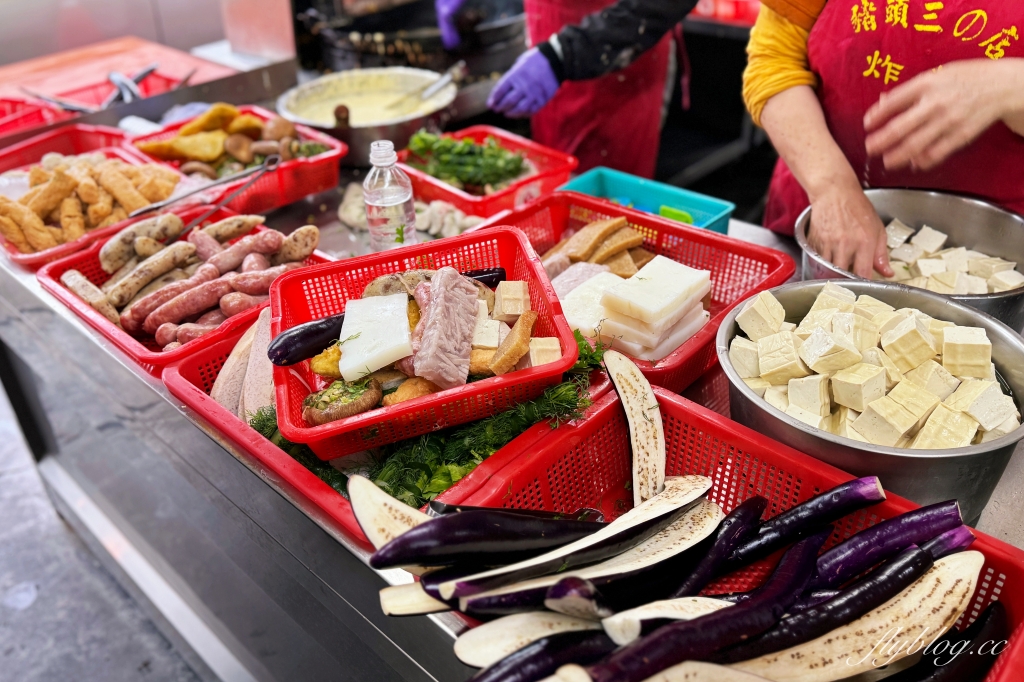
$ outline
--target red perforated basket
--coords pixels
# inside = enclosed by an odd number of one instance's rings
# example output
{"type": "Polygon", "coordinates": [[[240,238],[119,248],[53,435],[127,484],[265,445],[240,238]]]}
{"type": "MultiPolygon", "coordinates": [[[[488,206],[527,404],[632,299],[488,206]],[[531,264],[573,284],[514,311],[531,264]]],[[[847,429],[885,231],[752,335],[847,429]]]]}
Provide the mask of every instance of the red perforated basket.
{"type": "MultiPolygon", "coordinates": [[[[347,146],[339,140],[302,125],[295,126],[302,140],[316,141],[325,144],[330,149],[315,156],[284,161],[274,172],[265,174],[244,192],[227,204],[228,208],[241,213],[263,213],[290,204],[307,196],[334,188],[338,185],[340,161],[348,151],[347,146]]],[[[180,121],[154,133],[134,137],[124,144],[137,153],[141,153],[134,143],[164,140],[176,136],[179,129],[189,121],[180,121]]],[[[215,193],[208,199],[210,203],[216,203],[251,179],[247,177],[217,188],[215,193]]],[[[273,113],[256,106],[237,107],[241,113],[251,114],[265,121],[276,117],[273,113]]],[[[177,168],[180,162],[166,162],[177,168]]]]}
{"type": "Polygon", "coordinates": [[[0,138],[24,130],[47,125],[71,118],[75,115],[40,100],[31,100],[16,98],[0,98],[0,138]]]}
{"type": "Polygon", "coordinates": [[[411,178],[415,197],[424,201],[441,200],[451,203],[468,215],[489,217],[503,210],[516,208],[553,191],[558,187],[568,181],[571,173],[579,165],[576,158],[495,127],[479,125],[444,135],[456,139],[470,139],[480,144],[490,137],[494,137],[503,148],[520,153],[533,164],[538,173],[512,183],[506,188],[487,196],[476,196],[456,188],[411,166],[407,162],[413,157],[407,149],[399,152],[400,166],[411,178]]]}
{"type": "MultiPolygon", "coordinates": [[[[196,414],[257,460],[267,471],[260,470],[261,476],[302,496],[316,506],[350,536],[369,548],[370,544],[356,522],[348,501],[282,450],[261,436],[233,413],[208,396],[225,361],[247,327],[239,325],[213,344],[197,350],[163,369],[162,379],[168,390],[196,414]]],[[[453,504],[460,503],[522,451],[551,433],[551,426],[539,423],[521,435],[511,444],[489,458],[436,499],[453,504]]],[[[593,372],[591,379],[591,396],[595,400],[609,391],[610,384],[603,372],[593,372]]]]}
{"type": "Polygon", "coordinates": [[[348,299],[359,298],[368,283],[379,276],[421,268],[436,269],[449,265],[462,272],[475,269],[503,267],[509,280],[522,280],[528,284],[533,309],[540,315],[533,329],[533,337],[559,337],[563,356],[556,362],[512,372],[311,428],[302,418],[302,401],[320,386],[307,361],[291,367],[274,367],[279,422],[283,436],[294,442],[307,443],[321,459],[332,459],[373,447],[490,416],[513,405],[537,397],[547,387],[560,381],[562,374],[574,364],[578,350],[538,258],[521,232],[510,228],[463,235],[351,259],[284,275],[271,286],[272,333],[276,335],[296,325],[344,312],[348,299]]]}
{"type": "MultiPolygon", "coordinates": [[[[82,86],[63,92],[58,95],[60,99],[93,107],[100,107],[115,88],[115,87],[108,79],[91,84],[82,86]]],[[[155,71],[137,85],[144,99],[172,90],[181,80],[155,71]]]]}
{"type": "MultiPolygon", "coordinates": [[[[60,278],[67,270],[76,269],[97,286],[101,286],[112,276],[101,269],[99,258],[99,252],[106,240],[94,244],[89,248],[44,265],[36,274],[41,285],[141,366],[147,372],[159,377],[162,367],[179,359],[198,349],[212,344],[239,327],[246,328],[258,317],[260,310],[267,306],[267,302],[228,319],[216,330],[169,351],[163,351],[151,335],[132,336],[111,322],[61,283],[60,278]]],[[[172,212],[177,213],[186,224],[206,212],[211,207],[199,206],[172,212]]],[[[226,209],[220,209],[204,221],[203,226],[237,214],[226,209]]],[[[329,257],[315,251],[305,262],[308,266],[329,262],[329,257]]],[[[257,226],[256,231],[268,228],[257,226]]]]}
{"type": "Polygon", "coordinates": [[[781,252],[627,208],[602,199],[572,192],[556,192],[524,207],[496,216],[474,228],[472,232],[487,230],[495,226],[511,225],[525,232],[536,251],[542,254],[559,242],[565,234],[596,220],[624,216],[629,226],[644,236],[644,248],[694,268],[709,270],[712,284],[709,322],[696,334],[665,358],[654,362],[633,360],[651,383],[678,393],[718,362],[714,342],[720,322],[732,307],[755,293],[785,283],[795,271],[795,264],[789,256],[781,252]]]}

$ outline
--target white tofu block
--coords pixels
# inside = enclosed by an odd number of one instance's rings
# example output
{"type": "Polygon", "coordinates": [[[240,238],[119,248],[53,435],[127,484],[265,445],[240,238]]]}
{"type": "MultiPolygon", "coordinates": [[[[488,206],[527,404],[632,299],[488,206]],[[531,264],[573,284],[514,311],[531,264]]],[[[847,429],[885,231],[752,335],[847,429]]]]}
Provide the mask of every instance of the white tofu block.
{"type": "Polygon", "coordinates": [[[490,314],[487,306],[487,302],[483,300],[477,300],[477,325],[479,325],[481,321],[490,319],[490,314]]]}
{"type": "Polygon", "coordinates": [[[790,402],[789,406],[786,410],[786,414],[813,428],[825,431],[830,431],[829,427],[831,420],[831,415],[824,417],[812,412],[806,410],[790,402]]]}
{"type": "Polygon", "coordinates": [[[966,285],[968,295],[981,295],[989,293],[987,281],[983,278],[967,274],[964,278],[966,285]]]}
{"type": "Polygon", "coordinates": [[[958,378],[949,373],[944,367],[933,360],[928,360],[918,367],[905,374],[906,379],[916,384],[927,391],[938,397],[939,400],[945,400],[958,388],[961,382],[958,378]]]}
{"type": "Polygon", "coordinates": [[[944,337],[944,330],[955,326],[955,324],[951,322],[943,320],[937,320],[933,318],[927,321],[927,326],[933,338],[936,348],[941,351],[944,337]]]}
{"type": "Polygon", "coordinates": [[[916,421],[915,426],[905,435],[914,436],[921,427],[922,428],[934,409],[941,402],[938,397],[913,382],[905,380],[898,384],[889,392],[887,397],[903,407],[915,417],[916,421]]]}
{"type": "Polygon", "coordinates": [[[857,297],[853,292],[831,282],[826,282],[817,297],[809,312],[832,308],[836,308],[843,312],[852,312],[857,297]]]}
{"type": "Polygon", "coordinates": [[[948,271],[947,272],[936,274],[933,278],[952,290],[952,295],[966,295],[968,292],[968,275],[964,272],[948,271]]]}
{"type": "Polygon", "coordinates": [[[948,238],[946,234],[938,231],[928,226],[924,226],[910,239],[910,243],[923,249],[926,254],[933,254],[941,250],[948,238]]]}
{"type": "Polygon", "coordinates": [[[870,279],[880,281],[901,282],[911,278],[910,267],[907,263],[897,260],[890,259],[890,265],[894,274],[890,277],[881,276],[877,271],[873,271],[870,279]]]}
{"type": "Polygon", "coordinates": [[[811,335],[815,329],[820,328],[827,332],[832,332],[832,320],[835,315],[841,311],[837,308],[826,308],[811,312],[806,315],[797,326],[795,332],[797,336],[804,340],[811,335]]]}
{"type": "Polygon", "coordinates": [[[895,308],[879,300],[867,295],[860,295],[853,309],[856,314],[871,320],[877,315],[884,312],[895,313],[895,308]]]}
{"type": "Polygon", "coordinates": [[[847,425],[840,427],[840,432],[836,434],[860,442],[868,443],[869,441],[855,429],[853,422],[845,424],[847,425]]]}
{"type": "Polygon", "coordinates": [[[949,271],[961,272],[967,275],[968,269],[969,251],[963,247],[952,248],[945,250],[941,255],[942,260],[946,263],[946,270],[949,271]]]}
{"type": "Polygon", "coordinates": [[[834,316],[832,326],[834,334],[842,334],[852,341],[854,346],[860,351],[878,346],[880,336],[878,328],[873,321],[855,313],[839,313],[834,316]]]}
{"type": "Polygon", "coordinates": [[[867,349],[862,353],[862,362],[883,368],[886,373],[886,391],[890,390],[897,384],[904,379],[904,375],[883,350],[879,348],[867,349]]]}
{"type": "Polygon", "coordinates": [[[567,322],[571,329],[578,329],[584,336],[593,338],[597,336],[596,329],[607,315],[601,303],[601,299],[608,288],[623,282],[621,278],[609,272],[604,272],[593,277],[571,291],[562,301],[562,310],[567,322]]]}
{"type": "Polygon", "coordinates": [[[945,284],[934,277],[929,277],[927,278],[921,278],[926,280],[924,288],[929,291],[939,294],[946,295],[954,295],[954,288],[945,284]]]}
{"type": "MultiPolygon", "coordinates": [[[[991,363],[988,371],[985,376],[980,377],[958,376],[957,378],[964,382],[979,379],[987,380],[992,381],[996,381],[996,374],[995,367],[994,363],[991,363]]],[[[941,365],[941,357],[939,361],[941,365]]]]}
{"type": "Polygon", "coordinates": [[[1016,408],[1012,400],[1004,401],[1004,397],[997,382],[986,380],[972,380],[963,382],[953,394],[943,402],[950,408],[964,412],[979,422],[980,427],[986,431],[994,429],[1009,418],[1015,416],[1016,408]]]}
{"type": "Polygon", "coordinates": [[[931,277],[937,274],[946,272],[946,265],[944,261],[940,259],[921,258],[912,265],[910,272],[915,277],[931,277]]]}
{"type": "Polygon", "coordinates": [[[893,219],[885,228],[887,240],[887,248],[894,249],[905,243],[914,233],[914,229],[906,225],[897,219],[893,219]]]}
{"type": "Polygon", "coordinates": [[[926,323],[933,319],[932,317],[915,308],[902,308],[895,311],[907,317],[914,317],[926,323]]]}
{"type": "Polygon", "coordinates": [[[527,369],[525,368],[535,367],[557,361],[561,358],[561,347],[559,339],[555,337],[532,337],[530,341],[529,351],[516,363],[516,370],[527,369]]]}
{"type": "Polygon", "coordinates": [[[696,306],[691,314],[679,321],[666,335],[664,340],[654,349],[624,341],[620,339],[606,336],[602,328],[600,339],[615,348],[637,359],[652,361],[661,359],[668,356],[695,334],[702,329],[710,317],[710,313],[696,306]]]}
{"type": "Polygon", "coordinates": [[[878,445],[894,447],[915,425],[917,421],[913,414],[887,396],[869,403],[868,407],[853,423],[852,427],[869,442],[878,445]]]}
{"type": "Polygon", "coordinates": [[[500,342],[499,335],[501,322],[497,320],[486,320],[480,321],[479,318],[477,324],[474,329],[472,341],[472,348],[480,350],[496,350],[500,342]]]}
{"type": "Polygon", "coordinates": [[[798,340],[793,332],[780,332],[774,335],[758,340],[759,365],[762,377],[774,385],[788,384],[790,379],[808,376],[811,372],[801,359],[797,349],[798,340]]]}
{"type": "Polygon", "coordinates": [[[1020,427],[1020,421],[1015,417],[1010,417],[994,429],[987,431],[981,432],[981,436],[979,442],[984,443],[1001,437],[1013,432],[1020,427]]]}
{"type": "Polygon", "coordinates": [[[765,391],[764,398],[768,404],[784,412],[788,409],[789,404],[788,395],[788,385],[772,385],[765,391]]]}
{"type": "Polygon", "coordinates": [[[912,266],[920,258],[924,256],[924,249],[909,243],[900,246],[890,251],[890,260],[905,262],[908,266],[912,266]]]}
{"type": "Polygon", "coordinates": [[[989,373],[992,362],[991,358],[992,346],[983,328],[952,326],[943,331],[942,360],[943,367],[952,375],[980,378],[985,378],[989,373]]]}
{"type": "Polygon", "coordinates": [[[344,380],[350,382],[358,381],[367,375],[412,354],[411,335],[408,319],[408,294],[402,293],[391,295],[349,300],[346,305],[345,315],[340,338],[347,339],[343,344],[339,369],[344,380]]]}
{"type": "Polygon", "coordinates": [[[499,346],[505,339],[511,331],[511,327],[507,323],[503,322],[499,322],[499,346]]]}
{"type": "Polygon", "coordinates": [[[937,351],[933,338],[927,327],[926,323],[919,318],[913,317],[905,320],[890,331],[881,336],[881,345],[883,349],[896,366],[903,372],[908,372],[936,355],[937,351]]]}
{"type": "Polygon", "coordinates": [[[631,277],[606,290],[601,303],[608,309],[648,323],[654,322],[683,308],[691,308],[695,302],[694,297],[710,283],[710,271],[698,270],[658,255],[631,277]]]}
{"type": "Polygon", "coordinates": [[[771,386],[770,382],[759,377],[749,378],[743,379],[744,383],[754,391],[759,397],[764,398],[766,392],[771,386]]]}
{"type": "Polygon", "coordinates": [[[1017,264],[1000,258],[992,257],[986,257],[978,259],[970,259],[968,262],[968,270],[969,274],[988,280],[994,275],[999,272],[1014,270],[1017,264]]]}
{"type": "Polygon", "coordinates": [[[785,320],[786,312],[784,308],[770,292],[765,291],[760,293],[746,304],[743,309],[736,317],[737,324],[753,342],[780,331],[781,325],[785,320]]]}
{"type": "Polygon", "coordinates": [[[532,309],[527,281],[501,281],[495,291],[495,298],[492,319],[510,324],[514,324],[523,313],[532,309]]]}
{"type": "Polygon", "coordinates": [[[894,448],[908,449],[912,442],[912,438],[909,436],[904,436],[895,444],[894,448]]]}
{"type": "Polygon", "coordinates": [[[994,274],[988,280],[989,293],[998,293],[1013,290],[1024,286],[1024,274],[1014,270],[1005,270],[994,274]]]}
{"type": "Polygon", "coordinates": [[[862,413],[870,403],[886,395],[886,374],[883,368],[863,362],[837,372],[831,379],[832,394],[836,403],[862,413]]]}
{"type": "Polygon", "coordinates": [[[788,385],[789,389],[788,394],[790,406],[796,406],[825,418],[831,414],[831,402],[829,394],[829,378],[825,375],[813,375],[807,377],[790,380],[788,385]]]}
{"type": "Polygon", "coordinates": [[[929,278],[921,277],[913,277],[900,283],[906,286],[911,287],[925,289],[927,288],[929,282],[929,278]]]}
{"type": "Polygon", "coordinates": [[[988,258],[988,255],[978,251],[969,249],[967,251],[968,262],[971,260],[981,259],[988,258]]]}
{"type": "Polygon", "coordinates": [[[796,323],[787,322],[783,322],[780,327],[780,331],[795,331],[797,327],[796,323]]]}
{"type": "Polygon", "coordinates": [[[872,321],[878,329],[880,335],[885,333],[893,329],[908,316],[898,312],[880,312],[873,317],[872,321]]]}
{"type": "Polygon", "coordinates": [[[740,336],[735,336],[730,344],[729,357],[731,363],[741,378],[746,379],[760,377],[761,373],[759,368],[758,349],[758,344],[740,336]]]}
{"type": "Polygon", "coordinates": [[[910,449],[947,449],[965,447],[970,445],[978,430],[978,422],[971,417],[959,411],[953,410],[941,404],[936,407],[910,445],[910,449]]]}
{"type": "Polygon", "coordinates": [[[862,355],[848,338],[840,334],[829,333],[820,328],[816,328],[800,347],[799,354],[804,363],[814,371],[818,373],[831,373],[846,368],[861,362],[862,355]]]}
{"type": "Polygon", "coordinates": [[[668,331],[677,325],[683,317],[694,314],[694,308],[703,307],[703,300],[710,292],[711,286],[709,281],[693,296],[694,304],[688,308],[681,308],[669,315],[650,323],[643,322],[635,318],[605,308],[605,319],[616,322],[620,327],[629,327],[638,333],[654,338],[663,339],[668,331]]]}
{"type": "Polygon", "coordinates": [[[674,323],[657,332],[648,331],[643,324],[631,318],[625,318],[629,323],[622,322],[622,316],[616,315],[608,315],[601,324],[601,335],[606,336],[653,349],[660,345],[669,335],[683,318],[693,320],[703,312],[703,305],[699,302],[689,309],[682,311],[682,315],[674,316],[674,323]]]}

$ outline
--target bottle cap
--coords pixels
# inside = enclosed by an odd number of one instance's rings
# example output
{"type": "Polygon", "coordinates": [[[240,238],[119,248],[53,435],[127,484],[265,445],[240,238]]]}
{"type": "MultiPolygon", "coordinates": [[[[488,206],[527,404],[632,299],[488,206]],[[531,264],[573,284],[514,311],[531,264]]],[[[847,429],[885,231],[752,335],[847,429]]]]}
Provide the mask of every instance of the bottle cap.
{"type": "Polygon", "coordinates": [[[385,167],[393,165],[397,162],[398,158],[392,142],[387,140],[379,140],[371,143],[370,162],[373,166],[380,167],[385,167]]]}

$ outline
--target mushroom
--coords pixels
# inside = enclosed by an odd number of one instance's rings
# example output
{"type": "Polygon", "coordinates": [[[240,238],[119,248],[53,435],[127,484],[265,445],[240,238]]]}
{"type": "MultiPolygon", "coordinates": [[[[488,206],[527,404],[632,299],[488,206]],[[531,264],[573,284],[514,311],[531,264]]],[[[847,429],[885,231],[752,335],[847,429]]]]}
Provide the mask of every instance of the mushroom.
{"type": "Polygon", "coordinates": [[[298,144],[294,138],[290,137],[283,137],[280,142],[280,149],[279,153],[283,162],[295,158],[298,144]]]}
{"type": "Polygon", "coordinates": [[[254,157],[255,152],[253,148],[260,143],[254,143],[251,138],[243,134],[238,133],[227,136],[224,144],[225,151],[231,156],[243,164],[248,164],[252,162],[254,157]]]}
{"type": "Polygon", "coordinates": [[[252,142],[251,150],[253,155],[266,156],[273,154],[279,154],[281,146],[279,142],[272,140],[265,140],[253,143],[252,142]]]}
{"type": "Polygon", "coordinates": [[[197,161],[190,161],[185,163],[180,167],[180,171],[186,175],[190,175],[194,173],[198,173],[204,175],[210,179],[215,180],[218,178],[216,170],[208,164],[197,161]]]}
{"type": "Polygon", "coordinates": [[[310,395],[304,400],[302,416],[307,423],[315,426],[346,418],[375,408],[382,401],[383,393],[380,383],[372,378],[365,383],[348,383],[342,380],[335,381],[324,390],[310,395]]]}
{"type": "Polygon", "coordinates": [[[297,133],[293,124],[289,121],[279,116],[277,116],[266,122],[263,127],[262,136],[262,140],[272,140],[277,141],[285,137],[297,137],[297,133]]]}
{"type": "Polygon", "coordinates": [[[335,128],[340,129],[348,129],[350,126],[350,112],[347,106],[343,104],[340,104],[334,108],[335,128]]]}

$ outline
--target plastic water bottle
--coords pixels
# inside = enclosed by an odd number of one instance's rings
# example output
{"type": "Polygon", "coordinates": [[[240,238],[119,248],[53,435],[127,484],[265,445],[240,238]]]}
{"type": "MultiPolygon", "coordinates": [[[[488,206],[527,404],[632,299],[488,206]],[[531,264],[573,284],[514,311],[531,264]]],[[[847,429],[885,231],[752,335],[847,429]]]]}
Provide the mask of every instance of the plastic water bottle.
{"type": "Polygon", "coordinates": [[[381,140],[371,143],[370,161],[373,167],[363,183],[367,222],[373,251],[382,251],[416,243],[415,210],[411,182],[408,176],[396,166],[397,156],[392,141],[381,140]]]}

